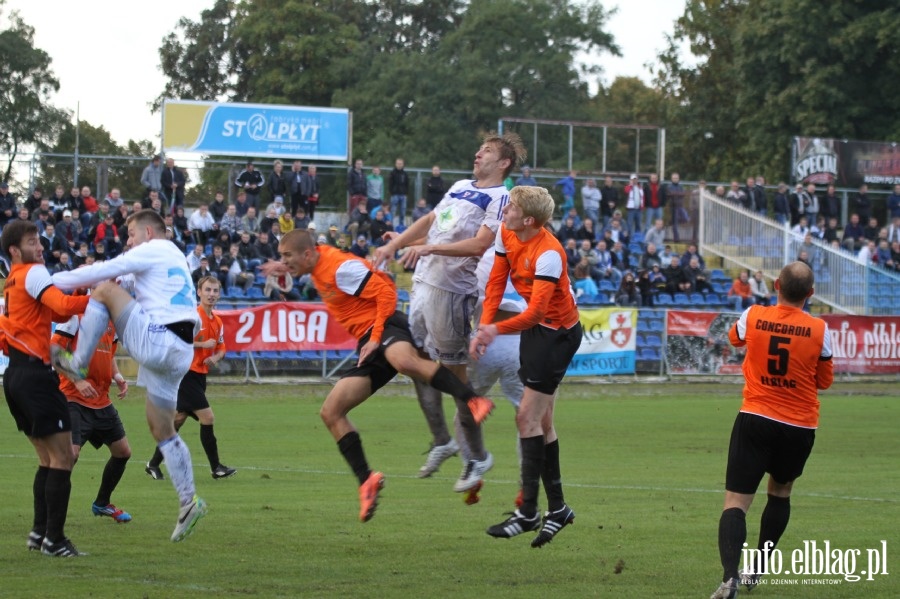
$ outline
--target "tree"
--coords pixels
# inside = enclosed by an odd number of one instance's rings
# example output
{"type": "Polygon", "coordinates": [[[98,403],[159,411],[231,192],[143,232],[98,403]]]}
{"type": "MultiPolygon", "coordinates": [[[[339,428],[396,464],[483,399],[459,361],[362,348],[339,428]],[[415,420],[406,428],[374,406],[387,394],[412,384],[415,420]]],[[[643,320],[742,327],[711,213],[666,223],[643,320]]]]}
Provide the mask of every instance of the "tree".
{"type": "MultiPolygon", "coordinates": [[[[78,134],[78,152],[80,156],[78,168],[78,186],[88,185],[100,197],[114,187],[120,189],[123,198],[131,200],[144,198],[144,188],[140,181],[141,174],[149,159],[120,158],[131,156],[149,157],[156,153],[152,142],[145,140],[138,141],[128,140],[126,147],[119,146],[103,126],[96,126],[80,120],[78,134]],[[94,158],[100,156],[111,158],[94,158]]],[[[58,183],[67,187],[73,184],[73,163],[70,158],[60,159],[55,156],[43,155],[41,159],[37,184],[48,190],[53,190],[58,183]]],[[[60,154],[71,155],[75,153],[75,123],[64,122],[54,146],[43,148],[47,154],[60,154]]]]}
{"type": "MultiPolygon", "coordinates": [[[[9,160],[3,172],[3,180],[9,180],[16,155],[26,146],[38,146],[51,140],[68,117],[66,113],[51,106],[44,100],[59,89],[59,84],[50,67],[51,60],[47,53],[35,47],[33,42],[34,30],[20,18],[16,10],[9,15],[10,27],[0,32],[0,80],[3,84],[0,88],[0,150],[9,155],[9,160]]],[[[0,10],[6,3],[0,0],[0,10]]]]}
{"type": "Polygon", "coordinates": [[[505,115],[584,119],[588,90],[582,77],[595,71],[578,72],[574,58],[580,50],[618,52],[610,35],[603,30],[609,15],[596,0],[576,3],[563,0],[438,0],[369,2],[361,0],[248,0],[238,1],[220,0],[196,22],[182,19],[160,49],[163,70],[169,80],[162,95],[188,99],[205,99],[346,107],[354,112],[354,154],[369,161],[391,161],[398,155],[414,156],[424,164],[439,162],[447,166],[468,167],[477,133],[495,128],[498,118],[505,115]]]}
{"type": "Polygon", "coordinates": [[[668,50],[660,56],[661,67],[656,81],[673,102],[668,121],[670,134],[669,161],[691,176],[724,180],[763,173],[770,180],[784,179],[788,171],[790,138],[797,135],[884,140],[896,139],[900,132],[900,65],[892,32],[900,28],[900,16],[894,3],[883,0],[862,3],[849,0],[822,3],[810,0],[688,0],[683,16],[679,18],[668,50]],[[687,42],[699,62],[694,68],[683,65],[678,52],[679,44],[687,42]]]}

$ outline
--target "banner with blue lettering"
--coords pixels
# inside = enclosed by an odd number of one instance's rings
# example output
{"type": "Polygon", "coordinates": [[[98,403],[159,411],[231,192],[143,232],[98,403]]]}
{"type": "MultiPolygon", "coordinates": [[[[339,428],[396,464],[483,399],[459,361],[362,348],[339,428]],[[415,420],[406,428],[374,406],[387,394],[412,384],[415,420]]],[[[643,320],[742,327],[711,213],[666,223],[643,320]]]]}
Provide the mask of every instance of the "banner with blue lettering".
{"type": "Polygon", "coordinates": [[[165,100],[163,107],[163,151],[192,152],[215,155],[296,158],[314,160],[347,161],[349,152],[349,111],[344,109],[257,104],[246,104],[172,100],[165,100]]]}
{"type": "Polygon", "coordinates": [[[583,340],[567,371],[568,376],[577,376],[625,374],[635,374],[636,332],[637,310],[628,308],[600,308],[598,309],[580,309],[580,319],[583,329],[583,340]]]}

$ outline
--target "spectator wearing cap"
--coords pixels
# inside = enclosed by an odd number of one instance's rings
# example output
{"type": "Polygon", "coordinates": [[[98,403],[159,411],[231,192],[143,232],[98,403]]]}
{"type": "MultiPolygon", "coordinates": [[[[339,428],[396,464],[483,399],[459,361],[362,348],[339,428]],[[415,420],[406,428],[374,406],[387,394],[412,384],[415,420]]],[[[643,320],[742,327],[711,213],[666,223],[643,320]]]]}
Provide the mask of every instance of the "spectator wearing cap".
{"type": "Polygon", "coordinates": [[[175,166],[174,159],[166,158],[165,167],[161,174],[161,191],[164,195],[164,199],[168,202],[170,208],[173,212],[176,207],[184,205],[184,196],[186,181],[186,177],[183,170],[175,166]]]}
{"type": "Polygon", "coordinates": [[[16,197],[9,190],[8,182],[0,182],[0,227],[16,217],[17,211],[16,197]]]}
{"type": "Polygon", "coordinates": [[[280,195],[274,197],[272,202],[266,206],[265,213],[268,214],[271,209],[274,209],[276,217],[281,217],[286,211],[284,201],[284,197],[280,195]]]}
{"type": "Polygon", "coordinates": [[[82,224],[73,218],[73,212],[67,209],[62,212],[62,220],[57,224],[56,231],[57,236],[61,238],[65,241],[71,252],[75,251],[78,245],[82,232],[82,224]]]}
{"type": "Polygon", "coordinates": [[[244,170],[235,178],[235,186],[242,190],[246,193],[246,201],[249,206],[259,207],[259,198],[260,192],[265,183],[262,173],[256,170],[252,161],[248,161],[244,170]]]}
{"type": "Polygon", "coordinates": [[[364,235],[358,235],[354,244],[351,246],[350,251],[353,254],[361,258],[367,258],[369,254],[369,248],[366,236],[364,235]]]}
{"type": "Polygon", "coordinates": [[[639,181],[638,174],[631,174],[629,184],[625,186],[624,191],[626,198],[627,222],[627,229],[636,232],[641,231],[642,212],[645,205],[645,199],[644,190],[639,181]]]}
{"type": "Polygon", "coordinates": [[[521,176],[516,180],[515,185],[518,186],[537,186],[538,184],[535,178],[532,176],[530,167],[526,165],[521,168],[521,176]]]}
{"type": "Polygon", "coordinates": [[[335,224],[328,227],[327,240],[328,244],[334,247],[338,248],[342,247],[341,236],[338,228],[335,224]]]}
{"type": "Polygon", "coordinates": [[[161,163],[161,157],[158,155],[154,155],[150,163],[146,166],[141,175],[141,183],[145,189],[145,197],[149,197],[150,191],[160,192],[162,188],[161,185],[161,177],[163,170],[161,163]]]}

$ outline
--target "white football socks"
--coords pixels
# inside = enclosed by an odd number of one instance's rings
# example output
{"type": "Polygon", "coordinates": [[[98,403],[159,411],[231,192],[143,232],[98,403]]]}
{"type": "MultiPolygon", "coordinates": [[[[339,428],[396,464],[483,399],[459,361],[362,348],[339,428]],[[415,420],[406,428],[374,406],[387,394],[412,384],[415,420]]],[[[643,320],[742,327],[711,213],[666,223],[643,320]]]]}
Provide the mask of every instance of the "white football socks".
{"type": "Polygon", "coordinates": [[[79,368],[87,367],[95,351],[100,339],[109,325],[109,313],[105,305],[91,298],[80,320],[77,345],[73,355],[74,367],[79,368]]]}
{"type": "Polygon", "coordinates": [[[182,506],[187,505],[192,501],[196,491],[194,481],[190,451],[178,434],[158,444],[166,463],[168,472],[177,493],[182,506]]]}

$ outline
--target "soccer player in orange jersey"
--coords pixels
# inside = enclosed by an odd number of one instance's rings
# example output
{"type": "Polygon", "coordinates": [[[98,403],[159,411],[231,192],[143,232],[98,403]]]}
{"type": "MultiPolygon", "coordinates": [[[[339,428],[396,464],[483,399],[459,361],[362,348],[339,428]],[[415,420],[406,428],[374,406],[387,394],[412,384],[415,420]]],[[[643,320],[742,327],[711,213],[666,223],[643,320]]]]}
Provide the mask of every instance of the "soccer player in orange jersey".
{"type": "Polygon", "coordinates": [[[554,203],[546,188],[519,186],[511,190],[509,203],[504,210],[504,221],[495,243],[495,260],[487,286],[479,329],[470,344],[470,354],[477,360],[499,334],[521,331],[519,376],[525,388],[516,419],[520,438],[521,458],[522,505],[504,522],[488,528],[487,533],[494,537],[509,538],[527,531],[540,531],[531,543],[532,547],[540,547],[552,540],[563,527],[573,522],[575,514],[564,502],[559,463],[559,444],[553,421],[555,394],[571,360],[581,343],[582,330],[567,271],[565,254],[560,242],[543,226],[553,215],[554,203]],[[497,323],[493,322],[505,291],[508,277],[528,306],[522,313],[497,323]],[[539,486],[542,480],[548,502],[548,510],[542,522],[537,507],[539,486]]]}
{"type": "MultiPolygon", "coordinates": [[[[231,478],[237,470],[222,464],[219,458],[217,440],[213,429],[215,417],[206,396],[207,376],[210,367],[221,361],[224,357],[227,349],[224,340],[224,327],[221,318],[212,312],[220,297],[221,287],[219,280],[214,276],[207,276],[200,279],[197,284],[199,299],[200,329],[194,339],[194,356],[190,369],[179,386],[174,428],[178,432],[189,416],[200,422],[200,440],[209,462],[213,479],[231,478]]],[[[164,480],[160,465],[163,460],[163,456],[158,447],[144,469],[153,480],[164,480]]]]}
{"type": "MultiPolygon", "coordinates": [[[[84,445],[89,442],[96,448],[105,445],[109,448],[110,456],[104,468],[97,496],[92,506],[92,513],[96,516],[106,516],[121,524],[132,521],[131,515],[111,503],[111,496],[121,479],[131,456],[131,449],[120,417],[109,396],[109,390],[113,381],[117,384],[119,399],[125,398],[129,385],[117,368],[115,357],[118,341],[111,321],[100,340],[88,366],[87,377],[73,381],[64,376],[60,380],[60,389],[67,398],[72,425],[72,449],[76,463],[84,445]]],[[[50,341],[68,351],[73,350],[77,342],[79,319],[73,316],[68,322],[58,325],[50,341]]]]}
{"type": "Polygon", "coordinates": [[[325,399],[320,414],[360,484],[360,520],[366,522],[374,515],[378,494],[384,483],[384,474],[370,470],[363,450],[359,434],[347,417],[349,411],[364,401],[392,379],[399,372],[453,396],[461,415],[469,442],[474,446],[480,443],[476,418],[469,409],[469,400],[481,399],[447,368],[420,356],[413,342],[406,315],[396,310],[397,294],[394,284],[386,274],[351,253],[327,246],[318,246],[306,230],[294,230],[284,235],[279,245],[280,263],[269,262],[261,267],[267,275],[282,269],[295,277],[309,274],[328,311],[358,340],[359,359],[355,367],[343,375],[325,399]]]}
{"type": "Polygon", "coordinates": [[[30,221],[16,220],[4,225],[0,242],[3,251],[11,260],[11,269],[4,288],[5,307],[0,322],[9,358],[9,365],[3,377],[3,386],[7,403],[19,430],[27,436],[39,457],[39,466],[33,482],[34,504],[33,527],[27,538],[27,548],[60,558],[81,555],[64,533],[71,486],[71,472],[74,460],[72,451],[71,422],[66,399],[59,388],[59,378],[50,366],[50,344],[51,322],[63,320],[84,311],[89,298],[66,296],[52,284],[51,277],[44,264],[37,226],[30,221]]]}
{"type": "Polygon", "coordinates": [[[736,596],[739,582],[752,589],[766,570],[767,554],[774,548],[787,526],[790,514],[790,497],[794,480],[800,476],[813,446],[819,411],[818,390],[829,388],[833,381],[832,349],[828,328],[824,321],[802,311],[804,304],[814,293],[814,275],[809,266],[801,262],[793,262],[783,268],[774,284],[778,298],[776,307],[750,306],[729,331],[729,339],[734,347],[747,347],[743,367],[745,379],[742,404],[732,431],[726,473],[726,489],[724,506],[719,523],[719,551],[724,572],[721,585],[712,595],[712,599],[730,599],[736,596]],[[758,549],[762,563],[745,564],[745,572],[739,573],[738,568],[743,546],[747,535],[745,517],[760,483],[768,472],[767,503],[761,517],[758,549]]]}

